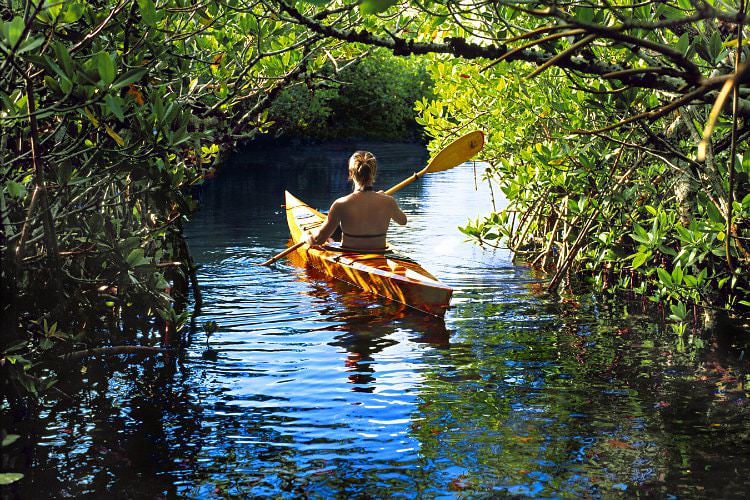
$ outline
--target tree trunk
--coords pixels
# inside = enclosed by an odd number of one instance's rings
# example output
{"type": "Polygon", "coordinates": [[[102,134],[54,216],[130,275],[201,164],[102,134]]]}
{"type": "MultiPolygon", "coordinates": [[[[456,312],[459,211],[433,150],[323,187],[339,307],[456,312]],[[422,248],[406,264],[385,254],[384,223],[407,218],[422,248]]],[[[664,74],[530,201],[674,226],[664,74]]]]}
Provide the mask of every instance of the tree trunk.
{"type": "Polygon", "coordinates": [[[39,141],[38,123],[36,117],[34,88],[32,78],[27,74],[26,79],[27,109],[29,114],[31,155],[34,171],[35,182],[38,191],[44,235],[44,243],[46,248],[48,269],[50,276],[51,293],[56,293],[60,291],[62,284],[58,249],[54,222],[52,218],[47,191],[45,172],[38,145],[39,141]]]}

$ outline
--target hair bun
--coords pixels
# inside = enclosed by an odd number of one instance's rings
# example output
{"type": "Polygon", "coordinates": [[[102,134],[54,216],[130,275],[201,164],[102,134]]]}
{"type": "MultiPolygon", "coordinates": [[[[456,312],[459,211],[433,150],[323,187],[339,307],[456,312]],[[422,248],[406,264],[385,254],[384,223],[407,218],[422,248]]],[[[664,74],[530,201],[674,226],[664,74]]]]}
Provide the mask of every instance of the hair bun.
{"type": "Polygon", "coordinates": [[[371,152],[365,151],[357,151],[349,158],[349,167],[350,177],[357,181],[360,184],[366,186],[371,185],[374,183],[377,171],[377,161],[375,157],[371,152]]]}

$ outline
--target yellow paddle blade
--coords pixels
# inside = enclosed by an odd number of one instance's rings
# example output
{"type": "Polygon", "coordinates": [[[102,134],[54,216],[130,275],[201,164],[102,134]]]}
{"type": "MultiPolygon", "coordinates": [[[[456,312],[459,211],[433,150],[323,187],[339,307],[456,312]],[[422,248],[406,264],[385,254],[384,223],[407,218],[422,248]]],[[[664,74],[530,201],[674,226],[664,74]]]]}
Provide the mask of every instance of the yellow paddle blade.
{"type": "Polygon", "coordinates": [[[447,170],[463,163],[469,160],[477,154],[484,146],[484,134],[480,131],[475,131],[458,138],[438,153],[421,173],[426,173],[437,172],[447,170]]]}
{"type": "Polygon", "coordinates": [[[457,166],[467,161],[483,148],[484,144],[484,134],[480,131],[475,131],[458,138],[438,153],[428,164],[425,168],[409,177],[398,184],[385,191],[385,193],[390,195],[410,184],[428,173],[444,171],[457,166]]]}

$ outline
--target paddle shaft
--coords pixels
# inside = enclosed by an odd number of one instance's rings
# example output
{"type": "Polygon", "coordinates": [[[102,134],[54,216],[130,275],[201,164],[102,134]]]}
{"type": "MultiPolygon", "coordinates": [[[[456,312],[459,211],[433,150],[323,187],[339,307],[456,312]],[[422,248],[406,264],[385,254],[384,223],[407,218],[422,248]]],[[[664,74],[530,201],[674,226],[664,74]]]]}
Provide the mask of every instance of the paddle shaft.
{"type": "Polygon", "coordinates": [[[283,251],[270,259],[259,265],[263,266],[267,266],[272,264],[299,248],[307,242],[302,240],[283,251]]]}
{"type": "Polygon", "coordinates": [[[425,168],[421,171],[415,173],[411,176],[402,181],[398,184],[385,191],[385,195],[386,194],[390,195],[405,187],[421,177],[425,174],[425,168]]]}

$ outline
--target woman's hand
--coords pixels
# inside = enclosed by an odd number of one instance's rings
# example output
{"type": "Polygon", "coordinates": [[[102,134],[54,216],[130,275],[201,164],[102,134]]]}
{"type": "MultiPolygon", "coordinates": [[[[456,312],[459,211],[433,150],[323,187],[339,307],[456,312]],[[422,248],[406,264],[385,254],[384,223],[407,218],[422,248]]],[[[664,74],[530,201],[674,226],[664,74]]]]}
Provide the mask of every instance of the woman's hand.
{"type": "Polygon", "coordinates": [[[310,231],[306,232],[305,240],[308,245],[312,247],[317,245],[315,236],[310,231]]]}

